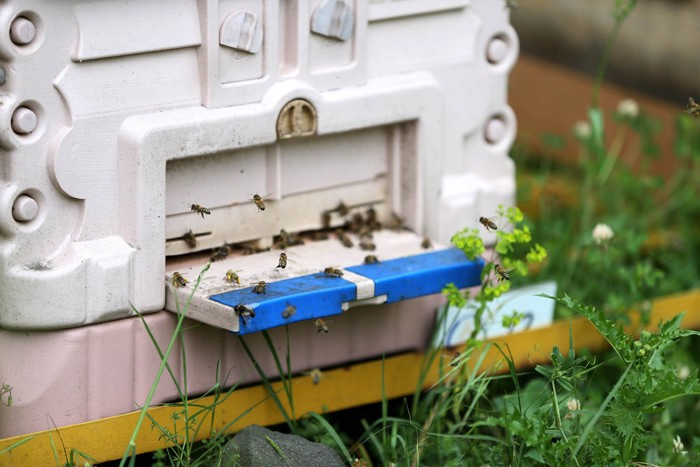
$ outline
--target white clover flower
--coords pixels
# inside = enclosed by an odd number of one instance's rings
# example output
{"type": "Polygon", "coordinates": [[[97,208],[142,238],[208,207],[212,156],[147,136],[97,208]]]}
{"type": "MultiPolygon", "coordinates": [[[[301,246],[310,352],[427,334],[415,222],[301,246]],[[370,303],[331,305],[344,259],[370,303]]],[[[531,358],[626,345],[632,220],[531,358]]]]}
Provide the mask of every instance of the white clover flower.
{"type": "Polygon", "coordinates": [[[686,380],[690,374],[690,370],[688,366],[687,365],[683,365],[678,368],[677,373],[678,378],[682,380],[686,380]]]}
{"type": "Polygon", "coordinates": [[[639,112],[639,107],[636,101],[632,99],[624,99],[618,103],[617,112],[624,117],[634,118],[638,116],[639,112]]]}
{"type": "Polygon", "coordinates": [[[591,136],[592,130],[590,124],[586,121],[579,121],[575,123],[573,129],[574,135],[581,139],[587,139],[591,136]]]}
{"type": "Polygon", "coordinates": [[[678,435],[672,440],[673,446],[673,453],[683,455],[687,454],[687,451],[684,450],[684,445],[681,440],[679,435],[678,435]]]}
{"type": "Polygon", "coordinates": [[[578,399],[574,398],[570,398],[567,402],[567,409],[570,411],[579,411],[581,406],[580,402],[578,399]]]}
{"type": "Polygon", "coordinates": [[[614,237],[614,233],[610,226],[606,224],[598,223],[594,228],[592,232],[592,236],[594,241],[597,245],[600,245],[607,242],[614,237]]]}

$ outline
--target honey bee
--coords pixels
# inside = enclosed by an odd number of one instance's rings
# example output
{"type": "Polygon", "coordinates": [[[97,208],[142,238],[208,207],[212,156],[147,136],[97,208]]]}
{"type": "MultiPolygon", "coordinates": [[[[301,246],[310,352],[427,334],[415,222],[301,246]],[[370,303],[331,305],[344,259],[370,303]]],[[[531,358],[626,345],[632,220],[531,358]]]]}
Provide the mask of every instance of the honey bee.
{"type": "Polygon", "coordinates": [[[279,262],[277,266],[277,268],[286,268],[287,264],[287,254],[283,252],[281,252],[279,258],[279,262]]]}
{"type": "Polygon", "coordinates": [[[317,318],[314,323],[317,331],[319,333],[321,332],[328,333],[328,327],[324,321],[323,319],[317,318]]]}
{"type": "Polygon", "coordinates": [[[296,311],[296,307],[293,305],[288,303],[286,308],[284,309],[282,313],[282,317],[285,319],[289,319],[290,318],[294,315],[296,311]]]}
{"type": "Polygon", "coordinates": [[[696,118],[700,118],[700,104],[694,101],[693,97],[689,97],[689,101],[686,108],[685,113],[687,113],[691,115],[696,118]]]}
{"type": "Polygon", "coordinates": [[[366,250],[373,251],[376,249],[376,246],[371,240],[367,239],[363,239],[360,243],[359,245],[362,250],[366,250]]]}
{"type": "Polygon", "coordinates": [[[253,308],[242,304],[239,304],[234,307],[235,314],[243,319],[244,325],[246,325],[249,323],[250,319],[255,317],[255,312],[253,308]]]}
{"type": "Polygon", "coordinates": [[[432,242],[429,237],[425,237],[421,243],[421,247],[424,249],[430,249],[433,247],[432,242]]]}
{"type": "Polygon", "coordinates": [[[343,272],[339,269],[332,267],[326,267],[324,270],[324,275],[331,277],[339,277],[343,276],[343,272]]]}
{"type": "Polygon", "coordinates": [[[370,224],[377,222],[377,215],[376,210],[372,207],[371,207],[367,209],[365,213],[366,217],[366,221],[369,225],[370,224]]]}
{"type": "Polygon", "coordinates": [[[314,232],[312,236],[313,240],[317,240],[318,241],[323,240],[327,240],[329,237],[327,233],[325,232],[314,232]]]}
{"type": "Polygon", "coordinates": [[[185,278],[178,272],[174,272],[171,281],[173,286],[177,288],[180,287],[186,287],[186,286],[189,281],[185,278]]]}
{"type": "Polygon", "coordinates": [[[404,219],[394,212],[391,213],[391,218],[387,224],[387,227],[393,230],[399,231],[405,229],[406,227],[404,223],[404,219]]]}
{"type": "Polygon", "coordinates": [[[265,294],[267,285],[265,281],[260,281],[254,286],[253,291],[254,293],[259,294],[265,294]]]}
{"type": "MultiPolygon", "coordinates": [[[[252,199],[254,202],[259,211],[264,211],[266,206],[265,205],[263,197],[257,194],[255,194],[252,199]]],[[[269,195],[265,195],[265,197],[270,195],[268,194],[269,195]]]]}
{"type": "Polygon", "coordinates": [[[339,215],[344,217],[348,214],[349,210],[349,208],[345,205],[343,201],[340,201],[338,205],[334,210],[334,211],[338,212],[339,215]]]}
{"type": "Polygon", "coordinates": [[[224,260],[228,255],[229,251],[228,247],[225,245],[212,250],[210,257],[210,261],[213,262],[224,260]]]}
{"type": "Polygon", "coordinates": [[[318,385],[320,382],[322,377],[322,373],[320,369],[314,369],[309,372],[309,375],[311,379],[311,380],[314,385],[318,385]]]}
{"type": "Polygon", "coordinates": [[[331,213],[328,211],[324,211],[321,216],[321,221],[322,227],[326,229],[331,227],[331,213]]]}
{"type": "Polygon", "coordinates": [[[489,233],[492,229],[494,230],[498,230],[498,228],[496,224],[492,219],[488,218],[482,216],[478,218],[479,223],[483,225],[489,233]]]}
{"type": "Polygon", "coordinates": [[[251,255],[256,253],[255,249],[252,247],[248,246],[244,246],[242,252],[243,255],[251,255]]]}
{"type": "Polygon", "coordinates": [[[376,256],[374,255],[367,255],[364,259],[364,264],[377,264],[380,262],[376,256]]]}
{"type": "Polygon", "coordinates": [[[458,366],[459,362],[460,352],[455,352],[450,362],[450,366],[454,367],[458,366]]]}
{"type": "Polygon", "coordinates": [[[494,264],[494,270],[498,278],[499,283],[500,282],[504,280],[510,280],[510,276],[509,272],[512,270],[503,268],[501,265],[497,264],[494,264]]]}
{"type": "Polygon", "coordinates": [[[192,230],[190,229],[184,234],[182,238],[185,242],[190,248],[195,248],[197,245],[197,240],[192,230]]]}
{"type": "Polygon", "coordinates": [[[230,269],[225,273],[225,279],[227,282],[239,284],[240,286],[240,279],[237,273],[237,272],[234,271],[230,269]]]}
{"type": "Polygon", "coordinates": [[[197,213],[201,215],[204,220],[204,218],[205,214],[210,215],[211,214],[210,210],[198,204],[192,204],[190,208],[191,210],[192,211],[197,213]]]}
{"type": "Polygon", "coordinates": [[[351,239],[346,235],[342,229],[337,229],[336,231],[336,235],[338,239],[345,247],[349,248],[353,247],[353,243],[351,239]]]}

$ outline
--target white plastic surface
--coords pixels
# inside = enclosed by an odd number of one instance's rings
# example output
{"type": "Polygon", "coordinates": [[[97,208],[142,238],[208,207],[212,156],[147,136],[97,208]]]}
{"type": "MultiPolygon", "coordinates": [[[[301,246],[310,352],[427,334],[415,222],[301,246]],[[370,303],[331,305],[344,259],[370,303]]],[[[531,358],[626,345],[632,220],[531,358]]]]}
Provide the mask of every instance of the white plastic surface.
{"type": "Polygon", "coordinates": [[[77,1],[13,0],[0,5],[0,26],[7,32],[18,15],[28,18],[37,30],[27,45],[0,42],[0,66],[11,71],[0,113],[0,142],[7,164],[0,185],[0,327],[8,329],[52,329],[79,326],[128,316],[131,303],[144,313],[161,310],[165,302],[165,256],[192,252],[181,237],[192,229],[202,251],[226,242],[267,241],[283,227],[290,232],[319,228],[321,212],[343,201],[347,204],[375,203],[384,218],[396,210],[417,233],[446,243],[454,232],[514,200],[514,172],[507,151],[515,135],[515,117],[506,102],[507,75],[518,54],[517,40],[502,2],[491,0],[455,0],[247,2],[176,0],[89,2],[77,1]],[[317,112],[315,136],[278,140],[277,121],[281,109],[293,99],[305,99],[317,112]],[[254,27],[240,49],[221,44],[222,27],[229,16],[242,9],[260,19],[262,40],[254,27]],[[312,32],[312,17],[325,3],[343,6],[345,26],[331,25],[330,36],[312,32]],[[15,218],[14,202],[22,193],[32,197],[40,208],[31,221],[15,218]],[[34,130],[24,133],[13,130],[12,115],[24,106],[38,118],[34,130]],[[266,212],[258,212],[250,197],[269,194],[266,212]],[[212,210],[205,220],[188,209],[195,202],[212,210]],[[494,118],[500,122],[495,141],[485,139],[494,118]]]}

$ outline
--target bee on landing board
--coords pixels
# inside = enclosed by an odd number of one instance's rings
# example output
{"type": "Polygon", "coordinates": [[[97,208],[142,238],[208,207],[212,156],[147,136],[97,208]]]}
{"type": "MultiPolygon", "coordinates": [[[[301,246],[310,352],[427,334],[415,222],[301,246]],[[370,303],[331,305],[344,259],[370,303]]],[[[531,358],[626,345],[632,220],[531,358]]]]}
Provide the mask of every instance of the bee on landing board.
{"type": "Polygon", "coordinates": [[[266,207],[263,199],[271,194],[266,195],[262,197],[260,195],[256,194],[254,194],[252,199],[254,203],[258,209],[258,211],[264,211],[266,207]]]}
{"type": "Polygon", "coordinates": [[[454,367],[458,366],[459,362],[460,352],[455,352],[450,362],[450,366],[454,367]]]}
{"type": "Polygon", "coordinates": [[[205,214],[210,215],[211,214],[210,210],[198,204],[192,204],[190,208],[191,210],[192,211],[201,215],[204,220],[205,214]]]}
{"type": "Polygon", "coordinates": [[[504,280],[510,280],[510,276],[509,272],[513,269],[506,269],[504,268],[500,265],[496,263],[495,265],[494,263],[494,271],[498,277],[498,281],[500,282],[504,280]]]}
{"type": "Polygon", "coordinates": [[[234,311],[237,316],[239,316],[243,319],[244,325],[248,324],[251,318],[255,317],[255,313],[254,309],[248,306],[241,304],[239,304],[234,307],[234,311]]]}
{"type": "Polygon", "coordinates": [[[313,369],[308,373],[314,385],[318,385],[320,382],[322,377],[322,373],[320,369],[313,369]]]}
{"type": "Polygon", "coordinates": [[[377,257],[378,256],[372,255],[367,255],[364,259],[364,264],[377,264],[380,262],[377,257]]]}
{"type": "Polygon", "coordinates": [[[293,305],[288,303],[286,308],[284,309],[282,313],[282,317],[285,319],[289,319],[290,318],[294,315],[296,311],[296,307],[293,305]]]}
{"type": "Polygon", "coordinates": [[[177,288],[180,287],[186,287],[186,286],[189,281],[185,278],[178,272],[174,272],[172,276],[171,281],[172,285],[177,288]]]}
{"type": "Polygon", "coordinates": [[[286,268],[288,259],[287,258],[287,254],[283,252],[281,253],[280,253],[278,265],[275,267],[279,268],[283,268],[282,269],[286,268]]]}
{"type": "Polygon", "coordinates": [[[339,277],[343,276],[343,272],[339,269],[332,267],[326,267],[324,270],[324,275],[331,277],[339,277]]]}
{"type": "Polygon", "coordinates": [[[314,323],[317,331],[319,333],[321,332],[328,333],[329,330],[327,325],[326,324],[323,319],[317,318],[314,323]]]}
{"type": "Polygon", "coordinates": [[[482,216],[483,217],[479,217],[479,223],[483,225],[489,233],[492,230],[498,230],[498,228],[491,218],[487,218],[482,216]]]}
{"type": "Polygon", "coordinates": [[[237,273],[237,271],[234,271],[230,269],[225,273],[225,279],[227,282],[239,284],[240,286],[240,278],[237,273]]]}
{"type": "Polygon", "coordinates": [[[254,293],[259,294],[265,294],[267,285],[265,281],[260,281],[254,286],[253,291],[254,293]]]}

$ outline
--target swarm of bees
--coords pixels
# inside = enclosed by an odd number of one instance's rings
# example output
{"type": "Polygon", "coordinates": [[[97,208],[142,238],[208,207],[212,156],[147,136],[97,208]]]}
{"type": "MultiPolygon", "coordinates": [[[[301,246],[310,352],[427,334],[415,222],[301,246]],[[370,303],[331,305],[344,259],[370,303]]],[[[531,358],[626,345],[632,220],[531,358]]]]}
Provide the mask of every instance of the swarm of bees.
{"type": "Polygon", "coordinates": [[[265,281],[260,281],[253,287],[253,292],[257,294],[265,294],[267,285],[265,281]]]}
{"type": "Polygon", "coordinates": [[[324,270],[324,275],[331,277],[341,277],[343,276],[343,272],[339,269],[332,267],[326,267],[324,270]]]}
{"type": "Polygon", "coordinates": [[[210,210],[198,204],[192,204],[190,208],[191,210],[192,211],[201,215],[204,220],[204,218],[205,214],[210,215],[211,214],[210,210]]]}
{"type": "Polygon", "coordinates": [[[378,258],[374,255],[367,255],[364,259],[364,264],[378,264],[379,262],[378,258]]]}
{"type": "Polygon", "coordinates": [[[694,97],[689,97],[689,101],[687,105],[686,109],[684,112],[689,114],[696,118],[700,118],[700,103],[695,102],[693,98],[694,97]]]}
{"type": "Polygon", "coordinates": [[[230,269],[225,273],[225,279],[227,282],[239,284],[240,286],[240,278],[236,272],[230,269]]]}
{"type": "Polygon", "coordinates": [[[328,327],[324,321],[325,320],[323,320],[319,318],[315,320],[314,324],[316,328],[317,333],[324,332],[324,333],[328,333],[329,331],[328,327]]]}
{"type": "Polygon", "coordinates": [[[171,282],[173,286],[177,288],[180,287],[186,287],[186,286],[189,281],[185,278],[178,272],[174,272],[172,276],[171,282]]]}
{"type": "Polygon", "coordinates": [[[296,312],[296,307],[293,305],[288,303],[286,307],[282,312],[282,316],[284,319],[288,319],[292,317],[296,312]]]}
{"type": "Polygon", "coordinates": [[[492,230],[498,230],[498,228],[494,221],[492,219],[488,218],[482,216],[478,218],[479,223],[483,225],[489,233],[492,230]]]}
{"type": "Polygon", "coordinates": [[[500,264],[496,263],[494,265],[494,271],[496,274],[499,282],[503,281],[504,280],[510,280],[510,273],[511,269],[507,269],[503,268],[500,264]]]}

